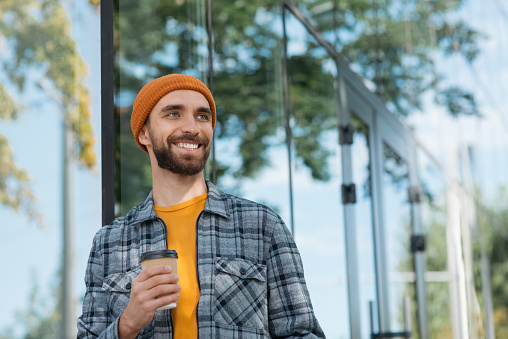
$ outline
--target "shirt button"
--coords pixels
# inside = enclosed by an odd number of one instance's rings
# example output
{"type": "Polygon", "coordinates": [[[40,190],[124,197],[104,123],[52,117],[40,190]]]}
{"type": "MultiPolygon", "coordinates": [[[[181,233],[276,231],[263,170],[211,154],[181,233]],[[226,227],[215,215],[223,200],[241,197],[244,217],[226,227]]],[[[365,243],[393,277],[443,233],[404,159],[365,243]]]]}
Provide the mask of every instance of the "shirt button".
{"type": "Polygon", "coordinates": [[[245,275],[246,273],[246,269],[244,268],[240,268],[239,272],[240,272],[241,275],[245,275]]]}
{"type": "Polygon", "coordinates": [[[131,289],[132,286],[131,282],[128,282],[125,287],[127,289],[131,289]]]}

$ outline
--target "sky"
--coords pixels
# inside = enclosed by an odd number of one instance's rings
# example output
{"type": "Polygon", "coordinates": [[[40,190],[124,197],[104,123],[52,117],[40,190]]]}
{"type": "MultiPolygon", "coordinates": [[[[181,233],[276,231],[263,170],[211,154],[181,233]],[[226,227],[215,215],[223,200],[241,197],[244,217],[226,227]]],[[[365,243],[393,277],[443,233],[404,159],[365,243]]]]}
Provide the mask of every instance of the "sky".
{"type": "MultiPolygon", "coordinates": [[[[4,240],[0,249],[0,256],[18,260],[0,260],[1,268],[8,278],[0,280],[0,333],[10,326],[18,334],[21,328],[16,327],[16,312],[26,310],[29,294],[34,284],[38,285],[42,297],[39,301],[49,307],[52,302],[51,294],[56,283],[61,251],[61,148],[61,123],[57,105],[34,89],[29,89],[23,99],[38,106],[23,113],[16,122],[0,123],[0,133],[7,137],[14,152],[17,164],[30,172],[39,210],[43,212],[47,227],[44,231],[34,222],[6,207],[0,207],[0,239],[4,240]]],[[[474,144],[478,161],[478,179],[489,193],[487,199],[493,199],[500,184],[507,184],[508,160],[508,128],[503,121],[508,119],[506,90],[508,86],[508,21],[499,6],[503,6],[505,14],[508,6],[499,1],[470,0],[457,15],[468,18],[467,22],[487,34],[488,38],[482,44],[482,53],[472,67],[456,58],[445,60],[439,56],[438,70],[446,74],[453,74],[453,81],[465,86],[477,95],[484,119],[464,118],[456,121],[448,117],[428,99],[425,108],[425,114],[416,114],[407,121],[415,130],[415,134],[446,167],[457,145],[474,144]]],[[[295,170],[295,236],[305,265],[307,279],[318,317],[330,338],[347,338],[348,326],[343,212],[338,188],[341,182],[339,170],[334,174],[330,183],[320,185],[313,182],[305,169],[295,170]],[[336,319],[344,319],[342,326],[336,326],[336,319]]],[[[84,293],[84,273],[93,235],[101,227],[100,134],[100,46],[99,15],[80,1],[74,0],[69,7],[74,23],[73,35],[77,41],[81,54],[89,68],[87,82],[92,98],[92,124],[97,137],[96,152],[99,162],[94,173],[77,168],[73,171],[74,227],[74,295],[78,301],[84,293]]],[[[281,216],[289,223],[287,203],[287,167],[280,163],[275,167],[267,169],[255,180],[245,180],[243,188],[246,197],[253,200],[261,200],[279,207],[281,216]]],[[[340,150],[332,148],[330,163],[336,168],[340,167],[340,150]]],[[[362,291],[363,308],[372,291],[367,273],[365,287],[362,291]]],[[[359,213],[357,217],[359,225],[370,224],[368,213],[359,213]]],[[[270,156],[274,159],[281,157],[285,150],[274,148],[270,156]]],[[[358,210],[369,211],[369,202],[365,200],[358,210]]],[[[432,165],[423,157],[421,163],[422,169],[432,165]]],[[[362,243],[365,253],[372,251],[369,244],[362,243]]],[[[298,46],[293,45],[289,53],[298,53],[298,46]]],[[[360,163],[367,161],[365,155],[357,158],[360,163]]],[[[81,312],[76,306],[76,316],[81,312]]],[[[364,257],[361,262],[369,264],[364,257]]]]}

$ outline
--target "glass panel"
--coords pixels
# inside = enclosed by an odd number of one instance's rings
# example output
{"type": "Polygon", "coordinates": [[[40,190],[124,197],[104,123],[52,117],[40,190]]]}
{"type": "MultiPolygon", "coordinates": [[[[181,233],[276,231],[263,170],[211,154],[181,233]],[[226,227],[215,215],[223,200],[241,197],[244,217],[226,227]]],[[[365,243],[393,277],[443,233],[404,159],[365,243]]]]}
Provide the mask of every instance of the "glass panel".
{"type": "Polygon", "coordinates": [[[372,301],[374,309],[377,309],[376,278],[375,271],[375,255],[373,225],[372,209],[371,178],[369,144],[369,129],[367,125],[357,117],[353,115],[352,123],[355,129],[354,142],[352,146],[353,176],[353,181],[356,185],[357,201],[355,205],[356,230],[357,234],[357,250],[359,285],[361,328],[362,338],[370,338],[371,331],[369,302],[372,301]]]}
{"type": "Polygon", "coordinates": [[[0,225],[2,279],[0,279],[0,338],[41,338],[76,337],[75,331],[80,299],[84,292],[83,276],[93,235],[101,225],[101,183],[99,173],[100,141],[100,23],[98,10],[87,1],[23,1],[7,0],[0,3],[0,225]],[[66,321],[68,331],[60,337],[62,312],[59,306],[63,286],[68,286],[66,321]],[[67,260],[63,261],[64,227],[67,235],[67,260]],[[61,273],[66,273],[66,284],[61,273]]]}
{"type": "Polygon", "coordinates": [[[286,31],[288,35],[288,61],[293,142],[292,160],[294,165],[294,178],[293,182],[295,227],[296,240],[303,257],[308,284],[317,317],[328,338],[349,338],[348,306],[343,215],[343,208],[340,198],[339,188],[341,184],[340,148],[338,144],[338,122],[336,90],[335,86],[336,70],[335,64],[323,48],[318,46],[302,25],[293,17],[288,15],[286,31]]]}
{"type": "Polygon", "coordinates": [[[252,2],[235,11],[225,11],[232,3],[226,0],[214,0],[213,5],[213,29],[216,37],[214,45],[214,95],[217,106],[218,124],[215,131],[218,184],[224,190],[267,205],[279,213],[289,228],[290,220],[288,152],[285,143],[281,51],[281,27],[280,4],[275,1],[252,2]]]}
{"type": "Polygon", "coordinates": [[[174,1],[148,0],[116,0],[115,5],[115,32],[114,36],[115,60],[115,215],[124,215],[135,205],[144,200],[151,189],[151,171],[148,157],[137,145],[132,135],[130,123],[133,102],[138,91],[150,80],[171,73],[182,73],[197,77],[207,84],[208,56],[206,21],[206,0],[174,1]]]}
{"type": "MultiPolygon", "coordinates": [[[[415,276],[413,260],[410,250],[410,237],[412,233],[411,229],[410,206],[408,202],[408,191],[409,187],[408,166],[404,159],[399,156],[389,145],[383,142],[383,202],[384,224],[384,235],[386,243],[386,261],[388,273],[390,320],[390,331],[404,331],[404,298],[411,297],[411,312],[415,312],[417,307],[415,299],[415,276]]],[[[413,336],[417,336],[418,331],[417,322],[413,321],[413,336]]]]}
{"type": "Polygon", "coordinates": [[[423,189],[424,197],[421,204],[421,210],[423,234],[426,234],[426,285],[428,301],[428,313],[430,336],[434,338],[451,338],[452,334],[447,263],[447,244],[445,204],[446,193],[445,191],[446,187],[445,180],[441,171],[435,163],[430,159],[426,153],[419,149],[418,150],[419,173],[423,189]]]}

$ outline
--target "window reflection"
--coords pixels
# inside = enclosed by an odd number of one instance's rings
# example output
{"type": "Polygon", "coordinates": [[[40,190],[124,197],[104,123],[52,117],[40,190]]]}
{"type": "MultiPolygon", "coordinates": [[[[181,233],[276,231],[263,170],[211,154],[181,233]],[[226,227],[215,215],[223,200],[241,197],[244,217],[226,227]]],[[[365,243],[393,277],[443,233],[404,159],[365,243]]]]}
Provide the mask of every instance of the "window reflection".
{"type": "Polygon", "coordinates": [[[145,199],[151,188],[151,173],[148,157],[137,145],[132,136],[130,125],[130,117],[132,110],[132,104],[138,91],[152,79],[171,73],[183,73],[197,77],[207,84],[208,58],[206,22],[206,0],[174,1],[132,0],[124,1],[115,1],[115,32],[114,36],[115,58],[115,215],[124,215],[134,206],[145,199]]]}
{"type": "MultiPolygon", "coordinates": [[[[411,223],[410,206],[408,202],[409,176],[408,163],[389,145],[383,142],[383,194],[384,228],[386,244],[386,258],[388,274],[389,292],[390,322],[392,331],[405,331],[404,312],[404,299],[408,296],[411,300],[410,306],[412,314],[415,314],[417,305],[415,295],[415,275],[412,255],[410,251],[411,223]]],[[[414,317],[411,323],[414,337],[418,332],[418,323],[414,317]]]]}
{"type": "MultiPolygon", "coordinates": [[[[357,202],[355,206],[358,264],[360,308],[361,329],[363,338],[368,338],[371,333],[369,302],[373,302],[374,309],[377,309],[374,236],[372,209],[371,167],[369,133],[369,127],[359,118],[353,114],[352,121],[355,130],[352,147],[353,159],[353,181],[356,185],[357,202]]],[[[350,96],[350,104],[353,105],[353,98],[350,96]]]]}
{"type": "Polygon", "coordinates": [[[218,183],[222,189],[266,204],[279,212],[287,223],[289,223],[289,190],[287,156],[285,141],[282,82],[281,75],[281,45],[280,30],[281,24],[279,3],[272,1],[245,3],[241,10],[225,11],[224,9],[231,5],[228,0],[213,1],[213,28],[216,38],[214,42],[214,96],[217,104],[218,124],[216,131],[216,163],[218,170],[218,183]]]}
{"type": "Polygon", "coordinates": [[[419,150],[418,155],[421,179],[424,190],[424,198],[421,205],[422,209],[422,224],[424,233],[426,236],[426,285],[428,301],[428,313],[430,336],[438,338],[452,338],[451,323],[451,318],[449,296],[449,289],[447,263],[447,251],[446,216],[445,212],[446,204],[446,190],[445,181],[440,170],[424,152],[419,150]]]}
{"type": "Polygon", "coordinates": [[[288,14],[286,30],[288,37],[288,64],[292,136],[292,161],[294,165],[293,189],[294,197],[295,237],[303,258],[307,281],[317,317],[327,336],[331,338],[349,337],[349,331],[345,258],[343,211],[339,192],[341,174],[340,151],[338,143],[338,126],[336,78],[337,72],[335,64],[323,48],[319,46],[300,23],[288,14]]]}

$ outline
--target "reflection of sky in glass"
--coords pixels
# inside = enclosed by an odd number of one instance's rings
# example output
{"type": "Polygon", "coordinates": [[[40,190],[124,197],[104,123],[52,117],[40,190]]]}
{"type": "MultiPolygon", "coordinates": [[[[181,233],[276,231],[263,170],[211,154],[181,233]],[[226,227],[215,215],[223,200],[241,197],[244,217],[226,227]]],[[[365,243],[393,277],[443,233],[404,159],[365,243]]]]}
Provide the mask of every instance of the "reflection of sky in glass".
{"type": "MultiPolygon", "coordinates": [[[[321,183],[313,180],[308,170],[302,167],[295,169],[294,181],[295,237],[303,258],[310,291],[317,316],[328,337],[335,338],[347,335],[349,331],[347,298],[343,218],[343,212],[338,189],[340,182],[338,171],[340,167],[339,148],[337,144],[334,151],[328,159],[329,168],[333,174],[330,181],[321,183]],[[336,326],[339,321],[342,326],[336,326]]],[[[328,140],[338,140],[337,132],[327,132],[328,140]]]]}

